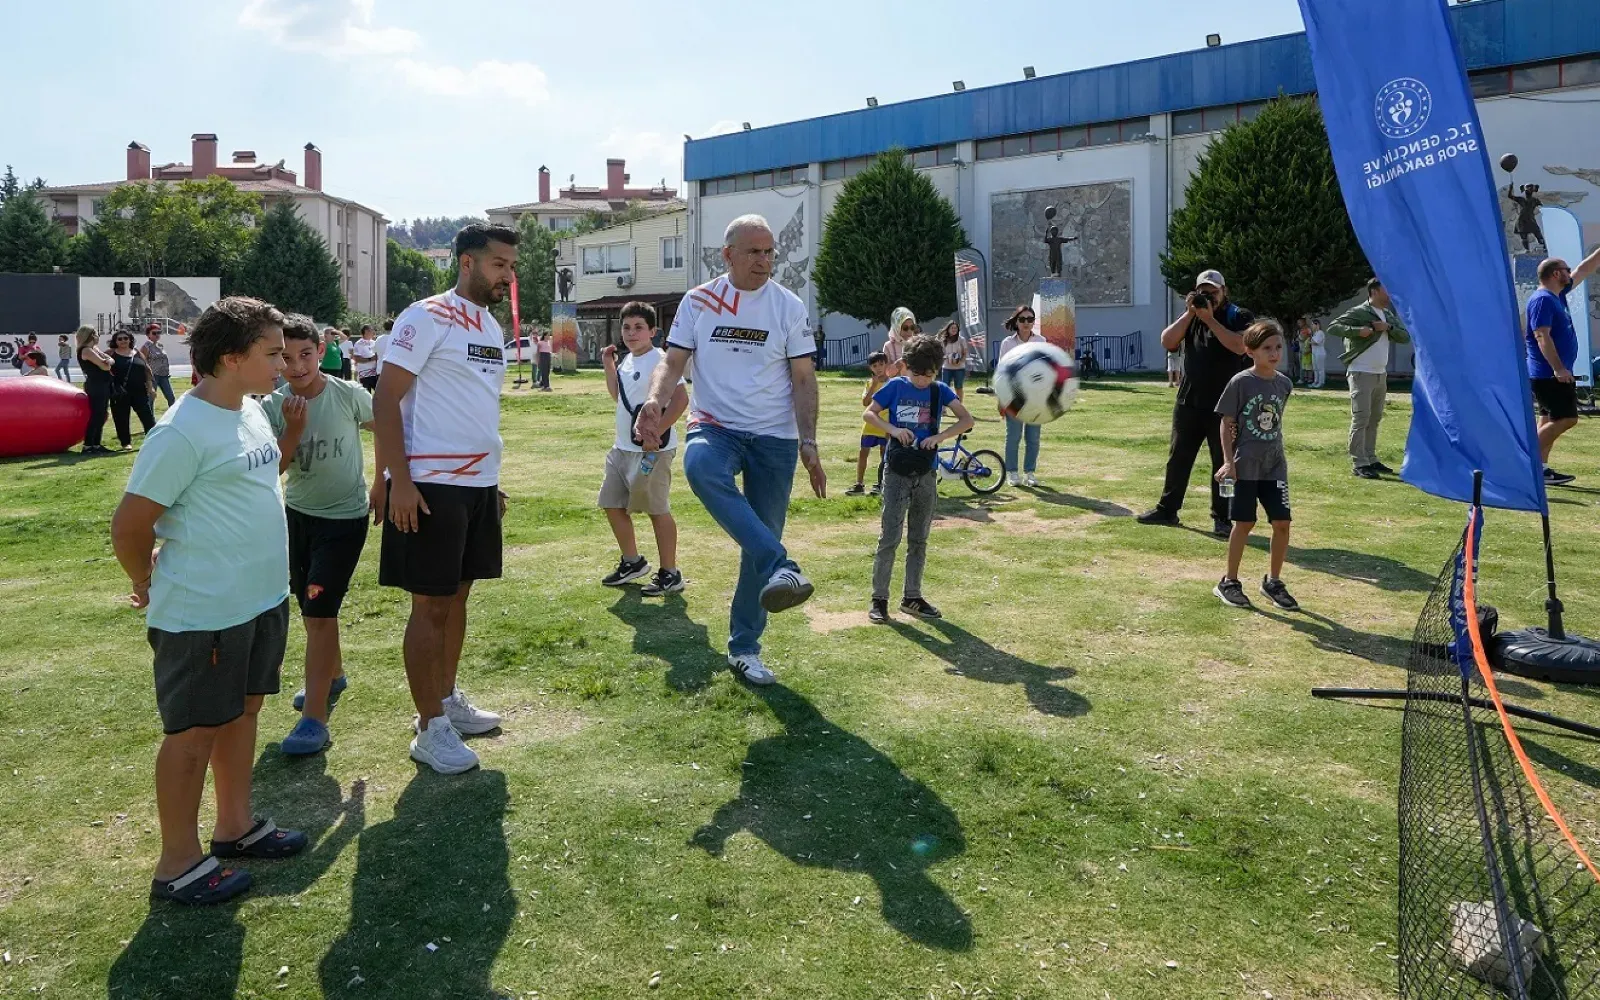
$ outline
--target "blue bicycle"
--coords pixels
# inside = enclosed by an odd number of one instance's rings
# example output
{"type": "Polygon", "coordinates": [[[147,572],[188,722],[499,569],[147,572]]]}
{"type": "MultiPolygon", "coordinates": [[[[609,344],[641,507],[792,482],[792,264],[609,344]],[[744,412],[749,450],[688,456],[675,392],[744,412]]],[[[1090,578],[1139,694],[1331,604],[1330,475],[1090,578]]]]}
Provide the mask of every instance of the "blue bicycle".
{"type": "Polygon", "coordinates": [[[970,450],[964,446],[965,435],[960,435],[947,447],[936,451],[937,461],[936,473],[941,480],[960,478],[977,495],[988,495],[998,491],[1005,482],[1007,469],[1003,457],[997,452],[990,450],[970,450]]]}

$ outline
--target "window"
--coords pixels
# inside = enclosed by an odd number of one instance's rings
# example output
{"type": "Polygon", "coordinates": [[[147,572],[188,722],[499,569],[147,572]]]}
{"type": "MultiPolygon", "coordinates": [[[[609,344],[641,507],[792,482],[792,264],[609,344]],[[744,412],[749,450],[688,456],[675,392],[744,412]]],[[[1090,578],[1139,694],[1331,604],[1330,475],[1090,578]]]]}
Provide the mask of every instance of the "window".
{"type": "Polygon", "coordinates": [[[1002,156],[1009,157],[1024,155],[1030,151],[1029,138],[1024,135],[1008,137],[1002,140],[1002,156]]]}
{"type": "Polygon", "coordinates": [[[1504,70],[1490,70],[1469,74],[1469,80],[1474,98],[1483,98],[1504,95],[1510,92],[1510,74],[1504,70]]]}
{"type": "Polygon", "coordinates": [[[1058,130],[1049,130],[1033,133],[1030,137],[1031,151],[1035,153],[1057,151],[1060,147],[1060,134],[1058,130]]]}
{"type": "Polygon", "coordinates": [[[1127,120],[1121,123],[1121,139],[1125,142],[1137,141],[1146,138],[1151,134],[1150,125],[1150,119],[1146,117],[1127,120]]]}
{"type": "Polygon", "coordinates": [[[584,274],[623,273],[632,271],[632,247],[624,243],[603,246],[582,248],[582,270],[584,274]]]}
{"type": "Polygon", "coordinates": [[[1098,146],[1116,143],[1119,139],[1119,129],[1115,123],[1093,125],[1089,129],[1089,145],[1098,146]]]}
{"type": "Polygon", "coordinates": [[[840,180],[844,178],[844,161],[831,161],[823,164],[822,169],[822,176],[824,181],[835,180],[840,180]]]}
{"type": "Polygon", "coordinates": [[[341,209],[336,209],[336,225],[341,226],[344,224],[344,215],[341,209]]]}
{"type": "Polygon", "coordinates": [[[1523,92],[1556,89],[1562,85],[1561,67],[1559,63],[1550,63],[1542,65],[1520,68],[1513,71],[1511,75],[1511,89],[1515,92],[1523,92]]]}
{"type": "Polygon", "coordinates": [[[979,160],[995,159],[1002,156],[1002,143],[1000,139],[981,140],[977,145],[976,155],[979,160]]]}
{"type": "Polygon", "coordinates": [[[757,189],[769,188],[773,186],[774,173],[770,171],[758,172],[753,175],[752,188],[757,189]]]}
{"type": "Polygon", "coordinates": [[[1203,131],[1215,131],[1220,130],[1238,121],[1238,105],[1225,105],[1204,109],[1203,114],[1203,131]]]}
{"type": "Polygon", "coordinates": [[[792,175],[792,181],[797,184],[806,183],[808,176],[808,168],[804,166],[798,166],[793,168],[792,175]]]}
{"type": "Polygon", "coordinates": [[[576,224],[576,220],[572,217],[551,217],[548,221],[548,226],[551,231],[558,232],[568,231],[575,228],[576,224]]]}
{"type": "Polygon", "coordinates": [[[1252,103],[1240,105],[1238,110],[1240,121],[1250,121],[1256,119],[1266,106],[1266,102],[1255,102],[1252,103]]]}
{"type": "Polygon", "coordinates": [[[680,270],[684,268],[684,236],[679,236],[662,237],[661,242],[661,266],[663,270],[680,270]]]}
{"type": "Polygon", "coordinates": [[[936,150],[932,149],[922,149],[909,154],[913,168],[928,168],[936,166],[937,162],[936,150]]]}
{"type": "Polygon", "coordinates": [[[103,215],[104,211],[104,199],[94,199],[91,203],[91,214],[97,218],[103,215]]]}
{"type": "Polygon", "coordinates": [[[1065,150],[1075,149],[1089,145],[1089,133],[1087,128],[1066,128],[1060,130],[1060,149],[1065,150]]]}
{"type": "Polygon", "coordinates": [[[1203,115],[1201,111],[1188,111],[1174,114],[1172,118],[1172,130],[1174,135],[1193,134],[1203,131],[1203,115]]]}
{"type": "Polygon", "coordinates": [[[778,186],[788,185],[793,183],[793,172],[791,168],[785,168],[777,172],[775,182],[778,186]]]}

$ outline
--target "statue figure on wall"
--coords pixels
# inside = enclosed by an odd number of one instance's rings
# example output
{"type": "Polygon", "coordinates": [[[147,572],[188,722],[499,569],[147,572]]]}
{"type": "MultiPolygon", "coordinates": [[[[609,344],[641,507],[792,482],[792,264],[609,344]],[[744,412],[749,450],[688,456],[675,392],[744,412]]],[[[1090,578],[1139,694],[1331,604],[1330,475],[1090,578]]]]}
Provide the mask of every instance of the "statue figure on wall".
{"type": "MultiPolygon", "coordinates": [[[[1051,277],[1061,277],[1063,272],[1062,253],[1062,247],[1065,243],[1075,241],[1076,237],[1063,237],[1058,226],[1049,224],[1044,240],[1048,250],[1047,275],[1051,277]]],[[[1054,205],[1046,207],[1045,216],[1048,223],[1056,217],[1056,209],[1054,205]]]]}
{"type": "Polygon", "coordinates": [[[1515,184],[1508,185],[1507,195],[1518,208],[1518,217],[1514,231],[1522,240],[1524,253],[1532,253],[1536,242],[1539,252],[1546,252],[1547,245],[1539,221],[1539,210],[1542,204],[1539,197],[1540,186],[1536,184],[1524,184],[1521,189],[1524,195],[1518,196],[1515,192],[1515,184]]]}
{"type": "Polygon", "coordinates": [[[574,284],[574,277],[571,268],[560,268],[557,274],[559,301],[567,303],[574,284]]]}

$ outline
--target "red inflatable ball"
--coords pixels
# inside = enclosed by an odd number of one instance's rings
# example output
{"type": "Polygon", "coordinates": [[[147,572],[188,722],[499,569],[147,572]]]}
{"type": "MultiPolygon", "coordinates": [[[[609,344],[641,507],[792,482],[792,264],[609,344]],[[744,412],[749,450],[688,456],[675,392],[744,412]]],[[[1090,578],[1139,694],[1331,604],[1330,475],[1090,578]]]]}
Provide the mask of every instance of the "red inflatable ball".
{"type": "Polygon", "coordinates": [[[87,396],[79,389],[57,379],[34,376],[0,379],[0,459],[65,452],[82,441],[86,431],[90,408],[87,396]]]}

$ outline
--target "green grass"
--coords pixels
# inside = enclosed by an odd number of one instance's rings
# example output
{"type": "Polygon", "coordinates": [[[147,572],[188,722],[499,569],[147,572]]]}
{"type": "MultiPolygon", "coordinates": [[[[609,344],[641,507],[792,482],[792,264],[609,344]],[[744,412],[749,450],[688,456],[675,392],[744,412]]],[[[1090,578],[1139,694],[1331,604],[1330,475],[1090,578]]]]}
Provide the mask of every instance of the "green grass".
{"type": "MultiPolygon", "coordinates": [[[[419,773],[405,755],[410,707],[398,655],[407,602],[377,585],[374,538],[345,609],[345,651],[352,684],[333,719],[334,749],[309,762],[281,758],[304,646],[292,637],[280,695],[262,712],[257,810],[313,833],[315,849],[292,862],[251,864],[259,888],[240,904],[205,913],[150,906],[145,896],[157,846],[151,768],[159,736],[143,629],[109,548],[107,524],[132,459],[32,459],[0,464],[0,802],[0,995],[62,997],[747,997],[1386,997],[1395,994],[1397,710],[1311,700],[1312,685],[1401,686],[1409,634],[1433,577],[1461,531],[1462,510],[1397,483],[1352,480],[1343,454],[1348,403],[1335,391],[1297,394],[1287,411],[1295,528],[1287,579],[1307,613],[1236,613],[1211,597],[1224,546],[1197,531],[1142,528],[1126,515],[1153,503],[1165,457],[1170,392],[1151,382],[1096,382],[1067,417],[1045,430],[1040,493],[1008,489],[983,500],[947,484],[932,542],[926,591],[947,619],[872,628],[865,615],[877,502],[836,495],[852,480],[860,382],[824,377],[822,433],[834,497],[794,501],[787,540],[819,590],[808,607],[773,618],[766,641],[781,687],[744,689],[721,666],[737,553],[677,479],[686,594],[660,602],[599,587],[616,554],[594,499],[613,420],[597,376],[559,378],[556,394],[506,397],[506,578],[476,589],[461,678],[476,700],[507,714],[503,732],[474,742],[485,767],[458,779],[419,773]]],[[[1481,591],[1511,625],[1538,622],[1543,599],[1536,519],[1489,512],[1481,591]]],[[[1600,630],[1600,566],[1593,493],[1564,490],[1554,508],[1563,591],[1572,624],[1600,630]]],[[[1527,725],[1524,734],[1581,837],[1600,837],[1593,745],[1527,725]]],[[[1520,703],[1593,720],[1592,693],[1508,681],[1520,703]]],[[[1600,450],[1587,423],[1560,445],[1559,465],[1597,483],[1600,450]]],[[[1382,452],[1397,465],[1410,407],[1391,396],[1382,452]]],[[[998,447],[1003,435],[984,396],[974,446],[998,447]]],[[[1184,513],[1199,528],[1208,522],[1198,474],[1184,513]]],[[[1254,548],[1242,575],[1261,574],[1266,552],[1254,548]]]]}

